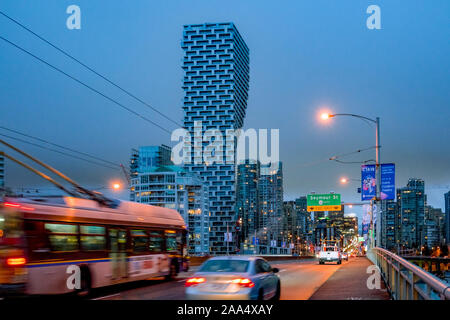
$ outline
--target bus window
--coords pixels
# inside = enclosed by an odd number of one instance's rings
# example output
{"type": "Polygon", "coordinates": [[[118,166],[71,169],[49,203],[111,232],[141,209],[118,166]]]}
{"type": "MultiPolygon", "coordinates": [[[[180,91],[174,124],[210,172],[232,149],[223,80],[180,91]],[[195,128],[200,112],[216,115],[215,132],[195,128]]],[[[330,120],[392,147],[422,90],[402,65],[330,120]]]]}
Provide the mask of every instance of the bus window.
{"type": "Polygon", "coordinates": [[[80,234],[81,246],[82,250],[89,251],[96,251],[105,250],[106,248],[105,227],[97,226],[89,226],[81,225],[80,228],[80,234]]]}
{"type": "Polygon", "coordinates": [[[188,234],[186,230],[183,230],[181,234],[182,250],[182,254],[184,257],[188,255],[187,240],[187,238],[188,234]]]}
{"type": "Polygon", "coordinates": [[[165,234],[166,238],[166,251],[169,252],[178,252],[179,250],[178,242],[177,240],[178,236],[176,232],[171,230],[166,230],[165,234]]]}
{"type": "Polygon", "coordinates": [[[52,251],[79,251],[78,238],[78,226],[69,224],[59,224],[45,223],[45,228],[48,234],[48,235],[52,249],[52,251]]]}
{"type": "Polygon", "coordinates": [[[137,253],[146,252],[148,251],[147,247],[148,237],[147,233],[143,230],[131,230],[131,231],[132,244],[133,252],[137,253]]]}
{"type": "Polygon", "coordinates": [[[161,231],[150,231],[149,234],[149,251],[153,253],[157,253],[162,252],[163,236],[161,231]]]}
{"type": "Polygon", "coordinates": [[[22,244],[23,231],[22,230],[22,220],[19,215],[19,213],[9,209],[2,210],[0,206],[0,245],[7,246],[21,246],[22,244]]]}
{"type": "Polygon", "coordinates": [[[24,220],[24,231],[25,231],[28,248],[30,261],[33,260],[39,260],[49,258],[46,253],[50,252],[50,244],[46,235],[44,231],[44,223],[39,221],[31,220],[24,220]]]}

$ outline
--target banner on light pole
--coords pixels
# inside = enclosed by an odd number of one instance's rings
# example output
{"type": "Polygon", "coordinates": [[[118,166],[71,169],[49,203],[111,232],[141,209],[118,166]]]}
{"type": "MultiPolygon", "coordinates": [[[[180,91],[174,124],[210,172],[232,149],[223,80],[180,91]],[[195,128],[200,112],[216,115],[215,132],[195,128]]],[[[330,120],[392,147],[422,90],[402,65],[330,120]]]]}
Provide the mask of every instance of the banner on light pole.
{"type": "Polygon", "coordinates": [[[381,192],[380,194],[381,200],[393,200],[396,198],[395,185],[395,164],[391,163],[387,163],[389,164],[382,164],[381,167],[381,192]]]}
{"type": "Polygon", "coordinates": [[[362,165],[361,168],[361,200],[363,201],[368,200],[372,200],[376,195],[376,182],[375,165],[362,165]]]}
{"type": "MultiPolygon", "coordinates": [[[[380,174],[381,178],[381,183],[380,196],[381,200],[394,200],[396,196],[395,191],[395,164],[391,163],[387,163],[385,164],[381,164],[381,170],[380,174]]],[[[376,197],[376,165],[361,165],[361,200],[371,200],[376,197]]]]}
{"type": "Polygon", "coordinates": [[[224,235],[224,241],[227,242],[232,242],[232,233],[230,232],[226,233],[224,235]]]}

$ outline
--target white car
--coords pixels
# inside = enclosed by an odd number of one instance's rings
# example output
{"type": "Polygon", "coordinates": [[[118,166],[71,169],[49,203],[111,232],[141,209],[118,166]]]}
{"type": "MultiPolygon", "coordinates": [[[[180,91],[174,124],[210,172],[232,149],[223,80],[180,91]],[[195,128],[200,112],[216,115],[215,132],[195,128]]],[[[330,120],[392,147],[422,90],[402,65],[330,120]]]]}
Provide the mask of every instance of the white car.
{"type": "Polygon", "coordinates": [[[325,262],[336,262],[337,264],[341,264],[342,262],[342,258],[341,254],[339,250],[336,246],[323,246],[320,251],[319,254],[319,264],[325,264],[325,262]]]}
{"type": "Polygon", "coordinates": [[[342,259],[346,261],[348,261],[349,257],[348,253],[344,252],[342,252],[341,256],[342,254],[342,259]]]}
{"type": "Polygon", "coordinates": [[[278,268],[272,268],[267,261],[259,257],[246,257],[234,256],[232,257],[214,257],[204,262],[196,273],[192,277],[187,279],[185,283],[186,289],[186,298],[192,300],[223,300],[234,299],[245,300],[252,299],[265,300],[269,299],[278,300],[281,292],[280,287],[280,278],[276,275],[278,268]]]}

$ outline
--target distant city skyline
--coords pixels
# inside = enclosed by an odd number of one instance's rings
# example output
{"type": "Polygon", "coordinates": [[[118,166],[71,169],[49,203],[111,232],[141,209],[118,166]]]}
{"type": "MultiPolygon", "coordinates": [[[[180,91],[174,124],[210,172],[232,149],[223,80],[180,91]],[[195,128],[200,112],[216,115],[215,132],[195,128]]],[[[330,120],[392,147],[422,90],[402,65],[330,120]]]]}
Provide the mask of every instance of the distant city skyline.
{"type": "MultiPolygon", "coordinates": [[[[284,200],[293,200],[312,191],[341,193],[345,201],[359,202],[356,182],[343,186],[339,182],[340,177],[359,178],[359,165],[340,164],[327,160],[333,156],[373,146],[375,138],[372,129],[365,123],[352,119],[340,119],[325,125],[316,120],[319,110],[326,109],[335,112],[350,112],[381,118],[382,162],[396,162],[396,188],[404,187],[410,177],[424,179],[428,205],[444,209],[444,194],[450,190],[450,150],[443,147],[443,142],[450,140],[450,91],[448,86],[449,72],[448,12],[450,5],[447,1],[409,1],[407,11],[402,1],[378,1],[382,14],[382,30],[368,30],[365,25],[368,0],[355,4],[328,1],[300,3],[296,1],[287,2],[284,9],[270,2],[252,1],[231,1],[229,8],[223,8],[219,1],[165,2],[136,1],[132,7],[118,1],[110,1],[107,5],[82,0],[77,2],[82,11],[82,30],[68,30],[65,25],[67,1],[41,4],[24,1],[3,1],[0,9],[109,77],[173,118],[182,122],[182,98],[180,62],[183,56],[180,46],[182,26],[189,23],[202,23],[214,21],[233,21],[251,49],[249,100],[244,128],[280,128],[280,159],[284,167],[284,200]]],[[[2,70],[0,82],[3,105],[0,126],[13,129],[127,165],[131,148],[141,145],[170,145],[170,135],[127,113],[0,40],[0,58],[2,70]]],[[[142,113],[171,130],[176,128],[165,119],[120,93],[0,16],[1,35],[17,43],[142,113]]],[[[2,137],[60,170],[86,186],[106,186],[111,179],[125,180],[120,170],[114,171],[73,159],[2,137]]],[[[12,187],[48,187],[47,183],[6,160],[6,185],[12,187]]],[[[344,158],[348,161],[361,161],[374,158],[373,150],[344,158]]],[[[125,192],[120,197],[127,200],[129,194],[125,192]]],[[[360,207],[353,210],[361,216],[360,207]]],[[[1,134],[12,134],[0,129],[1,134]]]]}

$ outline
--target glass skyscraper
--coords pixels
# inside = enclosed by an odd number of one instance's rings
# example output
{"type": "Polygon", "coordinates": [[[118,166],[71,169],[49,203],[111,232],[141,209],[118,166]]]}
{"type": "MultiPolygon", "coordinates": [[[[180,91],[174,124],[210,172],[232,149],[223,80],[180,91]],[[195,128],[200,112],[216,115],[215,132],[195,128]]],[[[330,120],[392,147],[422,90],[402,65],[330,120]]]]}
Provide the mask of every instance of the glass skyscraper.
{"type": "MultiPolygon", "coordinates": [[[[158,168],[173,165],[173,163],[171,160],[171,147],[164,145],[158,146],[141,146],[137,149],[132,149],[130,160],[130,177],[133,178],[137,177],[139,173],[151,172],[158,168]]],[[[136,201],[136,193],[131,190],[130,195],[130,201],[136,201]]]]}
{"type": "Polygon", "coordinates": [[[258,182],[260,174],[260,165],[259,161],[249,160],[248,159],[237,165],[237,184],[236,189],[237,193],[236,198],[236,210],[237,216],[240,222],[240,231],[238,240],[241,245],[248,245],[255,244],[257,236],[257,232],[259,232],[259,212],[258,189],[258,182]]]}
{"type": "Polygon", "coordinates": [[[171,158],[171,147],[164,145],[158,146],[141,146],[137,149],[132,149],[132,152],[130,162],[130,169],[131,175],[136,175],[139,167],[140,172],[144,172],[153,168],[157,167],[168,166],[173,165],[171,158]]]}
{"type": "Polygon", "coordinates": [[[381,222],[381,247],[391,250],[391,249],[396,248],[396,229],[398,229],[397,223],[398,219],[397,217],[398,213],[397,204],[394,200],[381,200],[381,213],[382,217],[381,222]]]}
{"type": "MultiPolygon", "coordinates": [[[[184,54],[182,67],[184,71],[183,88],[185,94],[183,104],[185,129],[193,136],[197,129],[204,137],[207,130],[219,130],[224,137],[229,131],[242,128],[246,112],[249,84],[249,49],[233,23],[206,23],[184,25],[181,44],[184,54]]],[[[198,173],[209,184],[211,214],[210,221],[211,228],[210,235],[210,250],[212,254],[224,254],[228,252],[235,252],[237,245],[235,233],[236,220],[235,205],[236,199],[235,195],[236,139],[214,150],[210,154],[221,154],[223,161],[219,163],[212,163],[202,157],[202,146],[208,145],[203,141],[200,145],[190,149],[187,153],[190,160],[184,163],[186,170],[198,173]],[[233,235],[229,238],[225,236],[227,230],[233,235]]]]}
{"type": "Polygon", "coordinates": [[[399,235],[398,240],[400,245],[409,248],[416,248],[421,246],[424,242],[424,218],[426,201],[425,188],[425,184],[423,180],[413,178],[408,180],[407,186],[403,188],[397,189],[397,198],[399,226],[399,235]]]}
{"type": "Polygon", "coordinates": [[[298,235],[303,239],[308,241],[312,241],[313,223],[311,213],[307,211],[307,196],[301,196],[295,200],[297,218],[299,229],[298,235]]]}
{"type": "Polygon", "coordinates": [[[264,231],[264,237],[262,240],[262,244],[270,245],[272,241],[276,242],[276,246],[281,246],[284,241],[282,225],[283,207],[283,177],[282,162],[278,162],[277,170],[272,169],[271,165],[260,165],[260,175],[258,183],[258,188],[259,208],[260,212],[259,219],[259,228],[264,231]]]}

